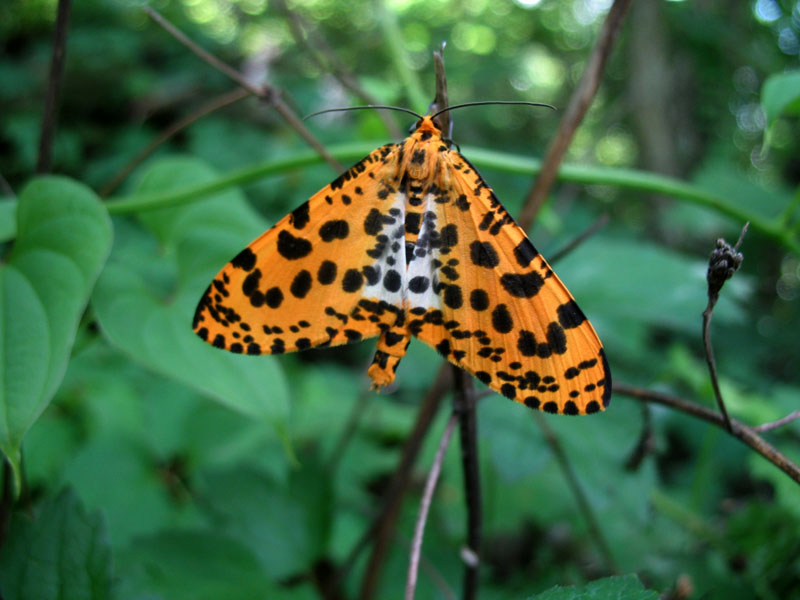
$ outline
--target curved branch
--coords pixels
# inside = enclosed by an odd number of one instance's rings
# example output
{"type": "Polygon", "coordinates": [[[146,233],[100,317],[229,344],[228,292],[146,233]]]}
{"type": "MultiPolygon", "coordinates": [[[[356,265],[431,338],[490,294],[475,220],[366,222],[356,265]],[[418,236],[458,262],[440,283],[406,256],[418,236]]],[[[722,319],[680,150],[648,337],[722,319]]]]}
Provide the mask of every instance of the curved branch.
{"type": "Polygon", "coordinates": [[[200,47],[168,21],[159,13],[150,7],[145,5],[144,10],[152,19],[196,55],[252,94],[272,105],[285,121],[291,127],[329,164],[338,172],[343,171],[343,167],[310,132],[280,97],[280,90],[267,84],[260,87],[252,84],[240,73],[200,47]]]}
{"type": "MultiPolygon", "coordinates": [[[[656,403],[675,409],[706,421],[728,431],[724,418],[719,414],[707,408],[672,395],[615,382],[612,387],[614,392],[648,402],[656,403]]],[[[730,419],[730,434],[749,446],[791,477],[796,483],[800,484],[800,467],[762,438],[755,429],[742,423],[735,419],[730,419]]]]}

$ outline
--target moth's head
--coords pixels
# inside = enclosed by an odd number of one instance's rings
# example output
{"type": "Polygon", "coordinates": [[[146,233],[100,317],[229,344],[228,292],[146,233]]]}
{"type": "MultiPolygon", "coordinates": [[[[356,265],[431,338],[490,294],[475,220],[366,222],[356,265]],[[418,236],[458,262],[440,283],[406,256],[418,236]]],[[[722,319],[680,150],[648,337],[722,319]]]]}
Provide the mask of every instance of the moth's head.
{"type": "Polygon", "coordinates": [[[441,136],[441,130],[431,116],[423,116],[415,123],[410,127],[409,133],[429,133],[441,136]]]}

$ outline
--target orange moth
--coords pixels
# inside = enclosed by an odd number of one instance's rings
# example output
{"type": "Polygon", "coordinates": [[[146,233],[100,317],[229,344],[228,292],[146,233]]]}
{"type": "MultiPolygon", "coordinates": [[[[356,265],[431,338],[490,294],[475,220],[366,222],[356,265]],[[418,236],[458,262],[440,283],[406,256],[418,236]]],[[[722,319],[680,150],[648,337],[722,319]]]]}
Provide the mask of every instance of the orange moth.
{"type": "Polygon", "coordinates": [[[376,389],[391,383],[412,336],[435,348],[446,359],[469,372],[492,389],[517,402],[551,413],[584,414],[604,410],[611,397],[611,377],[602,344],[573,297],[472,165],[444,138],[432,116],[419,117],[414,132],[402,142],[381,146],[350,168],[255,240],[220,271],[202,297],[194,317],[193,330],[208,343],[234,353],[275,354],[345,344],[378,336],[376,352],[368,373],[376,389]]]}

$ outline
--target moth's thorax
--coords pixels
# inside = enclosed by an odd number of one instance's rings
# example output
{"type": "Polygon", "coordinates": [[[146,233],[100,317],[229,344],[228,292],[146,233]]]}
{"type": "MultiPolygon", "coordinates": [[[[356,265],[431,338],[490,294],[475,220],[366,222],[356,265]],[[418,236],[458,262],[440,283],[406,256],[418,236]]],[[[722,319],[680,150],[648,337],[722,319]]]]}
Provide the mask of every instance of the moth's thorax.
{"type": "Polygon", "coordinates": [[[440,131],[433,123],[430,117],[424,117],[420,122],[416,130],[404,141],[401,161],[399,172],[405,174],[409,178],[424,184],[433,179],[439,170],[439,164],[442,157],[448,150],[447,145],[443,142],[440,131]]]}

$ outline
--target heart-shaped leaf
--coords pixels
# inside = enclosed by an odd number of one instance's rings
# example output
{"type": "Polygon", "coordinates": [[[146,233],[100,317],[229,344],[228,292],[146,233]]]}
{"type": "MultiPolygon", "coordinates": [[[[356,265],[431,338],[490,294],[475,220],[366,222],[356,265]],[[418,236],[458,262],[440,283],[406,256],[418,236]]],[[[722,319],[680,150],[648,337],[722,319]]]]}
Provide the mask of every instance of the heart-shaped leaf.
{"type": "Polygon", "coordinates": [[[46,407],[62,380],[78,324],[97,276],[108,254],[111,243],[111,229],[109,217],[96,195],[87,187],[62,177],[45,177],[33,181],[21,193],[17,211],[17,237],[8,262],[0,267],[0,431],[0,447],[17,471],[20,445],[25,432],[46,407]]]}
{"type": "MultiPolygon", "coordinates": [[[[149,232],[120,221],[120,234],[108,266],[99,280],[92,302],[104,332],[114,344],[151,369],[174,378],[241,412],[278,424],[288,411],[288,389],[278,363],[270,357],[234,355],[209,346],[193,333],[191,323],[196,305],[217,271],[268,225],[248,204],[240,191],[234,189],[212,195],[189,205],[148,211],[139,217],[149,232]]],[[[159,161],[144,174],[138,193],[148,194],[213,179],[215,173],[199,160],[186,158],[159,161]]]]}

